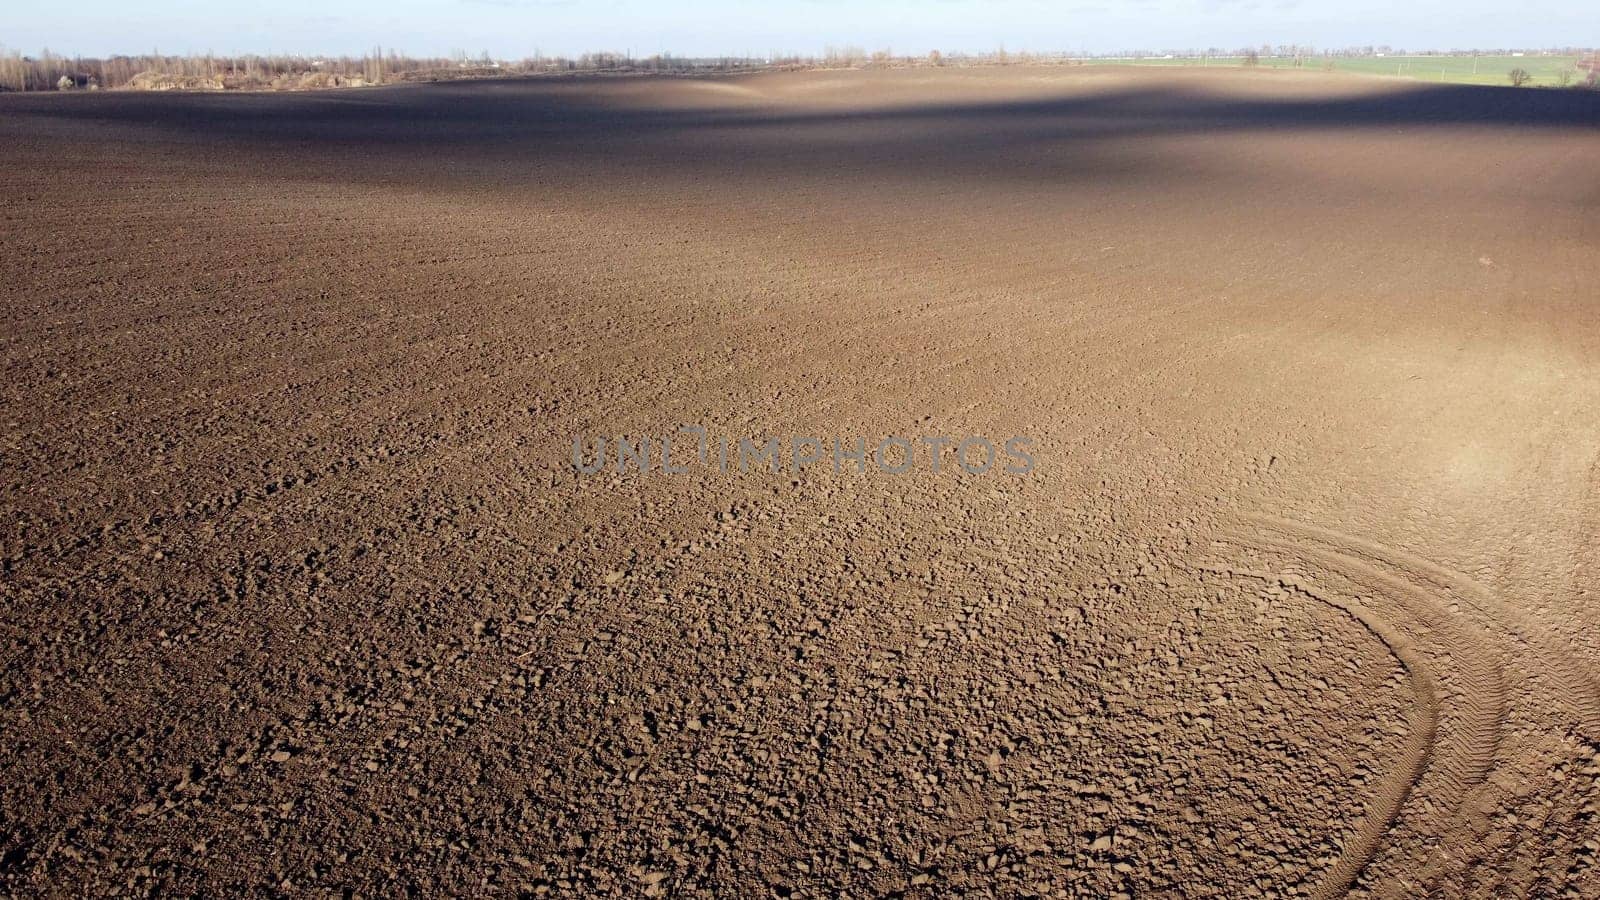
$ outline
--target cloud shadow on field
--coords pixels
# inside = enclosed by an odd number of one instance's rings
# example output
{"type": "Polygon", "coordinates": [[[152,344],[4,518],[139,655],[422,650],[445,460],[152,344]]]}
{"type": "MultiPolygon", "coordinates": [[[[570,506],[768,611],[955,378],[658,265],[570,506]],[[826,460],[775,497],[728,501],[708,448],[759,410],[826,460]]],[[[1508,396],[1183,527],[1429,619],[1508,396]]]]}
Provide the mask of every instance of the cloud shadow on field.
{"type": "MultiPolygon", "coordinates": [[[[314,169],[337,160],[395,174],[509,167],[523,171],[545,163],[577,165],[639,164],[663,170],[722,171],[745,175],[827,169],[953,177],[972,171],[1025,170],[1034,147],[1057,152],[1050,174],[1118,177],[1141,167],[1135,159],[1111,160],[1112,151],[1144,139],[1248,133],[1391,131],[1415,129],[1600,130],[1600,92],[1437,85],[1336,96],[1244,96],[1204,91],[1173,79],[1038,99],[939,103],[834,109],[787,106],[742,96],[728,103],[670,107],[650,104],[643,79],[576,77],[408,85],[348,92],[234,94],[111,93],[68,97],[25,95],[0,98],[0,137],[9,142],[51,136],[128,143],[130,152],[144,142],[198,144],[219,152],[292,154],[314,169]]],[[[681,78],[657,81],[670,100],[682,101],[681,78]]],[[[742,87],[738,79],[713,84],[742,87]]]]}

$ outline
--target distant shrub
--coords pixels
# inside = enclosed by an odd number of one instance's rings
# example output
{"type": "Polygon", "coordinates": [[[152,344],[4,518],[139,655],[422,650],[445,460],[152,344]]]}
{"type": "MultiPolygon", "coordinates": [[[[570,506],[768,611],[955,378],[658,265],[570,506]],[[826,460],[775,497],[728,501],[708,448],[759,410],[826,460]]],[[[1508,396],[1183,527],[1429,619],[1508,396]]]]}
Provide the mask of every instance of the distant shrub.
{"type": "Polygon", "coordinates": [[[202,90],[219,91],[226,88],[220,75],[211,77],[152,71],[144,71],[133,76],[125,85],[129,88],[148,91],[191,91],[202,90]]]}
{"type": "Polygon", "coordinates": [[[1251,49],[1245,56],[1242,64],[1245,66],[1258,66],[1260,63],[1259,53],[1251,49]]]}
{"type": "Polygon", "coordinates": [[[1529,71],[1519,67],[1513,69],[1508,72],[1508,78],[1513,87],[1522,87],[1532,81],[1533,77],[1529,71]]]}

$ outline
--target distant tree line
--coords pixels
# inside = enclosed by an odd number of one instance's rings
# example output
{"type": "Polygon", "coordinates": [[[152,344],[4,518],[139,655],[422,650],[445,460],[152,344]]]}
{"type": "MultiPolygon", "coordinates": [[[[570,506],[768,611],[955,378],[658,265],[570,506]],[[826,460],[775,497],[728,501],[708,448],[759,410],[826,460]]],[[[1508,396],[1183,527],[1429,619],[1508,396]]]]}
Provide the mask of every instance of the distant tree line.
{"type": "Polygon", "coordinates": [[[390,73],[454,66],[454,61],[418,59],[375,50],[366,56],[314,57],[279,55],[122,55],[105,58],[69,57],[45,52],[32,56],[0,50],[0,91],[115,88],[134,86],[161,87],[269,88],[331,86],[342,83],[381,84],[390,73]]]}
{"type": "Polygon", "coordinates": [[[1075,65],[1113,59],[1188,58],[1235,59],[1252,66],[1264,58],[1293,59],[1295,65],[1330,64],[1331,59],[1370,56],[1544,55],[1583,56],[1587,51],[1576,48],[1469,51],[1408,51],[1380,45],[1318,51],[1309,45],[1263,45],[1233,49],[1131,50],[1100,54],[1012,52],[1002,47],[983,53],[926,52],[910,55],[849,45],[828,47],[819,55],[771,54],[689,58],[665,53],[636,57],[630,52],[593,52],[574,57],[549,57],[539,54],[517,61],[494,60],[486,51],[475,57],[459,50],[443,58],[410,57],[377,47],[363,56],[320,57],[292,55],[122,55],[105,58],[67,57],[48,52],[30,56],[0,48],[0,91],[83,90],[127,88],[154,90],[304,89],[521,74],[634,72],[676,74],[808,68],[892,68],[932,66],[1075,65]]]}
{"type": "Polygon", "coordinates": [[[449,57],[423,58],[383,52],[381,48],[362,56],[244,55],[122,55],[104,58],[62,56],[46,51],[32,56],[0,48],[0,91],[34,91],[68,89],[296,89],[377,84],[493,75],[559,72],[663,72],[726,71],[802,64],[808,60],[743,57],[690,58],[659,54],[643,58],[616,52],[587,53],[575,58],[536,56],[512,62],[494,60],[486,53],[473,57],[459,51],[449,57]]]}

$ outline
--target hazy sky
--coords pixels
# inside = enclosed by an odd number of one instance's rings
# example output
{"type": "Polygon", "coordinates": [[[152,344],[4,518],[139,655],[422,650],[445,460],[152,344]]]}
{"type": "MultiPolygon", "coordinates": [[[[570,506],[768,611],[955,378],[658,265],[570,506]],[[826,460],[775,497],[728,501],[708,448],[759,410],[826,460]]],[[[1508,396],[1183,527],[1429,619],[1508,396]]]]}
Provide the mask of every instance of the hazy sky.
{"type": "Polygon", "coordinates": [[[1592,0],[1138,0],[919,0],[778,0],[764,3],[718,0],[674,4],[657,0],[276,0],[243,3],[212,0],[157,0],[133,5],[124,0],[0,0],[0,44],[12,49],[89,55],[152,51],[359,53],[377,44],[418,55],[444,54],[456,48],[506,58],[607,49],[646,55],[666,50],[681,55],[784,52],[817,53],[829,44],[909,52],[992,49],[1102,51],[1291,43],[1333,47],[1371,43],[1416,49],[1600,44],[1600,15],[1592,0]]]}

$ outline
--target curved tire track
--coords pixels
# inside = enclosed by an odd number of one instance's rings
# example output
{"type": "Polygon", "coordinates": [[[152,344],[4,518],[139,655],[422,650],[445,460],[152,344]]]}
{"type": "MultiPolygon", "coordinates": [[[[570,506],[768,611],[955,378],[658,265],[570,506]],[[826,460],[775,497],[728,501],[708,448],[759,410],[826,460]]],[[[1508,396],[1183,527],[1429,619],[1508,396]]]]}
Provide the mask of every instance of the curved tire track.
{"type": "Polygon", "coordinates": [[[1355,557],[1402,572],[1416,580],[1429,582],[1463,600],[1482,626],[1506,631],[1511,637],[1534,652],[1518,654],[1518,664],[1530,662],[1545,668],[1554,689],[1554,700],[1572,711],[1580,736],[1592,742],[1600,739],[1600,676],[1573,657],[1568,644],[1524,608],[1508,602],[1467,575],[1402,550],[1329,529],[1271,516],[1256,516],[1256,522],[1306,542],[1315,542],[1332,548],[1347,557],[1355,557]]]}
{"type": "Polygon", "coordinates": [[[1342,854],[1324,876],[1313,896],[1329,898],[1344,896],[1376,853],[1433,758],[1440,714],[1440,690],[1436,676],[1415,644],[1404,634],[1361,604],[1311,589],[1296,577],[1230,568],[1225,574],[1249,577],[1277,584],[1295,593],[1326,604],[1351,616],[1384,644],[1404,669],[1415,701],[1408,718],[1408,734],[1397,765],[1378,783],[1369,811],[1342,854]]]}
{"type": "Polygon", "coordinates": [[[1481,633],[1455,617],[1440,598],[1402,575],[1386,571],[1324,542],[1295,523],[1263,517],[1252,522],[1257,532],[1233,531],[1220,535],[1227,543],[1302,560],[1315,570],[1348,582],[1355,590],[1349,598],[1298,576],[1233,569],[1231,574],[1270,581],[1347,613],[1382,641],[1405,670],[1415,700],[1406,741],[1396,765],[1379,784],[1350,842],[1314,892],[1317,897],[1345,896],[1379,853],[1409,807],[1417,811],[1405,817],[1405,828],[1431,841],[1446,842],[1461,832],[1460,826],[1481,817],[1469,808],[1469,799],[1493,769],[1507,710],[1507,684],[1498,658],[1481,633]]]}

